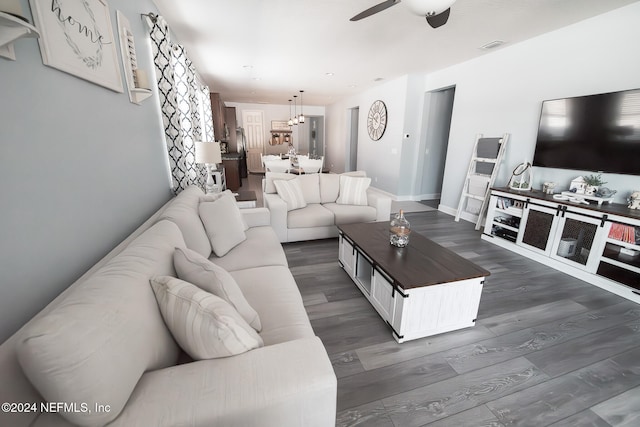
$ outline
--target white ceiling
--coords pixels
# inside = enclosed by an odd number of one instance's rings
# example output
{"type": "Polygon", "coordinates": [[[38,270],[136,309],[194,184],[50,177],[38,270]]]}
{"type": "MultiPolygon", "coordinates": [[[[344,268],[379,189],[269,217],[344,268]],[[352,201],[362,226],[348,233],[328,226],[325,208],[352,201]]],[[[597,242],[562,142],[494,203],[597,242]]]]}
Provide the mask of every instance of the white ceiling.
{"type": "Polygon", "coordinates": [[[422,17],[412,14],[402,3],[355,23],[348,19],[383,0],[153,0],[212,91],[221,93],[223,101],[284,104],[302,89],[305,105],[328,105],[347,95],[358,93],[377,84],[376,79],[390,80],[409,73],[433,71],[480,56],[542,34],[638,1],[634,0],[458,0],[453,4],[448,24],[436,29],[431,28],[422,17]],[[506,44],[493,50],[482,50],[478,47],[495,40],[504,40],[506,44]]]}

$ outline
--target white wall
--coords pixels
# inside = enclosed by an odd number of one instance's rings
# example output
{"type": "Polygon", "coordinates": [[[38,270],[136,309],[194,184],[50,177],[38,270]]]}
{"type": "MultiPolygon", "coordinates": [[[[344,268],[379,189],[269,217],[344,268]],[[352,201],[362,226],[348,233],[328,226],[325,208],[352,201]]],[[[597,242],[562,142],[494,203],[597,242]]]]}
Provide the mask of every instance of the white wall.
{"type": "MultiPolygon", "coordinates": [[[[399,78],[327,107],[328,132],[336,146],[328,147],[337,164],[348,139],[347,108],[360,106],[359,162],[370,176],[379,176],[376,186],[404,198],[409,187],[404,179],[415,182],[415,177],[405,177],[410,168],[391,152],[394,148],[404,156],[416,158],[419,138],[425,132],[415,120],[423,113],[423,93],[455,85],[456,89],[448,153],[441,202],[444,208],[456,209],[476,134],[481,133],[487,136],[501,135],[506,132],[511,134],[510,145],[496,184],[505,186],[514,167],[525,159],[532,160],[542,100],[636,88],[640,87],[640,57],[638,53],[640,2],[512,46],[508,46],[479,58],[423,76],[423,85],[416,84],[413,76],[399,78]],[[374,99],[383,99],[389,108],[389,127],[380,143],[372,143],[366,133],[366,112],[374,99]],[[402,132],[418,128],[420,135],[411,136],[409,141],[401,142],[402,132]]],[[[621,202],[632,189],[640,189],[640,177],[624,175],[604,174],[608,186],[619,191],[617,202],[621,202]]],[[[538,188],[543,180],[554,180],[566,185],[582,172],[534,168],[534,183],[538,188]]]]}
{"type": "Polygon", "coordinates": [[[358,169],[366,171],[368,176],[372,178],[372,186],[393,194],[398,194],[401,177],[399,173],[402,164],[403,136],[405,132],[405,118],[407,94],[407,88],[410,81],[408,76],[383,83],[370,90],[355,96],[344,99],[327,107],[327,139],[328,143],[326,164],[333,165],[332,170],[336,172],[344,172],[345,156],[349,139],[350,108],[359,107],[358,156],[358,169]],[[367,117],[371,104],[378,99],[383,100],[386,105],[388,114],[388,122],[384,135],[377,141],[372,141],[369,137],[367,131],[367,117]]]}
{"type": "MultiPolygon", "coordinates": [[[[101,258],[170,198],[170,183],[157,94],[139,106],[130,103],[127,94],[112,91],[43,65],[37,39],[26,39],[15,42],[16,62],[0,58],[0,198],[2,204],[0,218],[0,343],[101,258]]],[[[141,0],[134,3],[123,0],[109,0],[114,35],[116,33],[116,9],[121,10],[131,23],[138,51],[138,64],[152,72],[152,59],[150,45],[139,14],[157,10],[150,0],[141,0]]],[[[23,9],[28,15],[29,3],[23,0],[23,9]]]]}
{"type": "MultiPolygon", "coordinates": [[[[289,147],[285,144],[277,146],[271,146],[267,143],[270,137],[271,121],[287,121],[290,117],[293,107],[290,109],[289,105],[247,103],[229,102],[225,102],[226,107],[236,107],[236,119],[239,127],[243,127],[242,118],[242,111],[248,110],[251,111],[262,111],[264,116],[265,133],[264,137],[265,149],[266,154],[272,154],[287,152],[289,147]]],[[[300,138],[308,138],[308,132],[298,131],[308,124],[293,126],[292,133],[294,147],[298,150],[300,138]]],[[[306,116],[325,116],[325,107],[317,106],[309,106],[305,105],[303,111],[306,116]]],[[[300,106],[298,106],[298,115],[300,112],[300,106]]],[[[308,140],[305,145],[308,147],[308,140]]]]}

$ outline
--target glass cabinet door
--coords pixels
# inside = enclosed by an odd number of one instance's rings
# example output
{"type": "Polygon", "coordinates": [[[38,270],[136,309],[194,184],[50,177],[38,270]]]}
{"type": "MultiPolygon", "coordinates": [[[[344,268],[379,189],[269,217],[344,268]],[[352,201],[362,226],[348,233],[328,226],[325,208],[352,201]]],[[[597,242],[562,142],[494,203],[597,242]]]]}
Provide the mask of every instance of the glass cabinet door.
{"type": "Polygon", "coordinates": [[[517,243],[530,249],[549,255],[556,225],[558,210],[553,208],[528,204],[524,211],[523,217],[521,222],[526,226],[520,226],[520,231],[518,235],[517,243]]]}
{"type": "Polygon", "coordinates": [[[560,220],[558,226],[560,231],[557,235],[553,243],[551,257],[558,260],[595,273],[596,265],[595,259],[598,254],[592,257],[591,254],[594,247],[594,242],[599,241],[597,237],[603,231],[602,220],[597,218],[592,218],[587,216],[566,212],[560,220]]]}

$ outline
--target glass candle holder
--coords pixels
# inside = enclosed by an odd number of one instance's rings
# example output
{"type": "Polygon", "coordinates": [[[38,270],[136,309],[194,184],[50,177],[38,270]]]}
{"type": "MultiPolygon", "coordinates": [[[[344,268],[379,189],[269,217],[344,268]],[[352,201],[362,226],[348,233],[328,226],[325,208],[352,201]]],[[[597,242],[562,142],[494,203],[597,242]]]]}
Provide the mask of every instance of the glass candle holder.
{"type": "Polygon", "coordinates": [[[397,247],[406,247],[409,242],[409,236],[411,231],[409,222],[404,216],[403,210],[400,210],[398,214],[397,213],[395,217],[390,223],[390,244],[397,247]]]}

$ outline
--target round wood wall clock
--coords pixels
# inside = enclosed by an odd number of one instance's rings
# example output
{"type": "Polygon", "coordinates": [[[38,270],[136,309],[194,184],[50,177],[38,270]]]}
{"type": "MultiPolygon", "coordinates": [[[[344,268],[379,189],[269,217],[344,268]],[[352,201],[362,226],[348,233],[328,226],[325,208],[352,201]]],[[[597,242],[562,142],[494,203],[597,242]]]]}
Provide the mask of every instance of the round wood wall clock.
{"type": "Polygon", "coordinates": [[[370,138],[375,141],[379,140],[383,135],[386,129],[387,123],[387,108],[383,101],[377,100],[373,102],[370,108],[367,119],[367,128],[370,138]]]}

